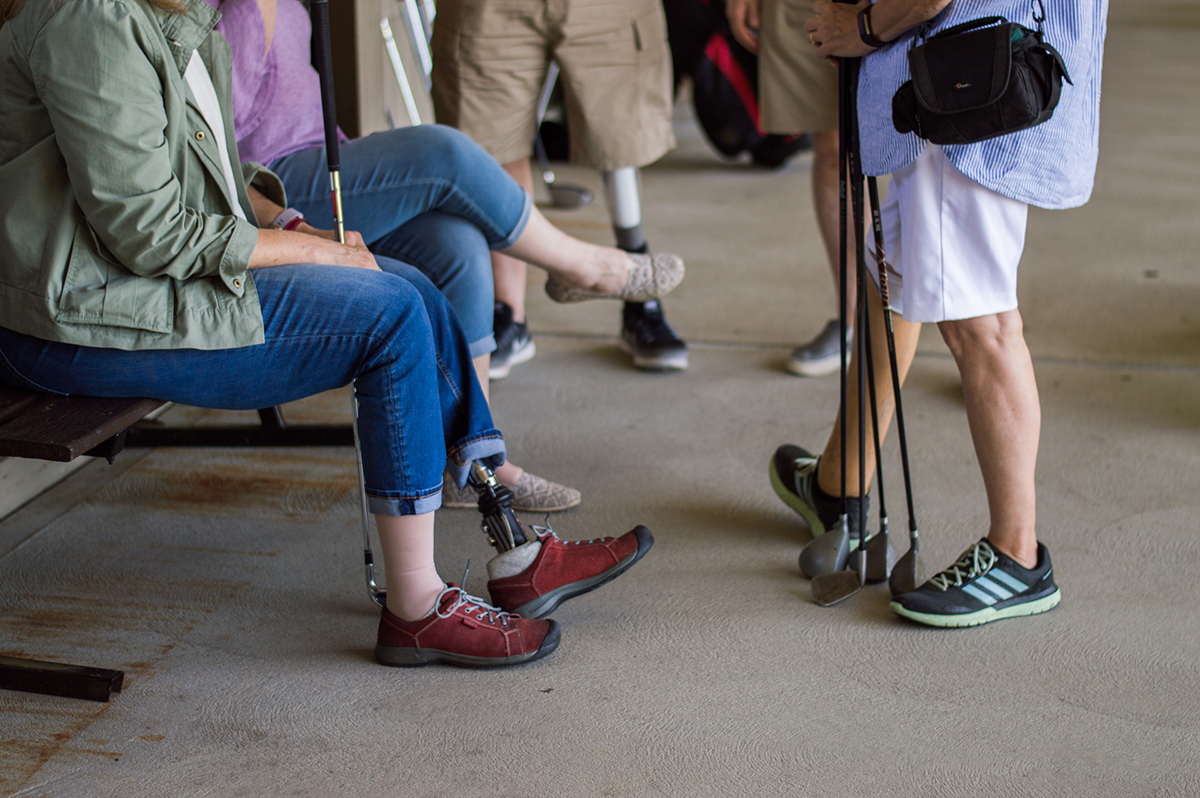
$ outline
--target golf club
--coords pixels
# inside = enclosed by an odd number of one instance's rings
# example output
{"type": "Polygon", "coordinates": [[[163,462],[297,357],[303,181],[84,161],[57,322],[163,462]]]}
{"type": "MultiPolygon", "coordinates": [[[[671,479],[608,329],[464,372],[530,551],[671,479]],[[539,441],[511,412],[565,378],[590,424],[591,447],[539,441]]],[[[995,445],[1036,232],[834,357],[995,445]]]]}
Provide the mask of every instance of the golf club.
{"type": "MultiPolygon", "coordinates": [[[[849,174],[851,212],[854,216],[856,292],[857,296],[857,356],[858,490],[858,497],[866,496],[866,471],[864,467],[866,450],[866,362],[869,332],[864,322],[868,310],[865,289],[865,271],[862,176],[858,155],[856,99],[858,75],[861,59],[840,59],[840,66],[844,66],[845,78],[839,88],[844,95],[846,160],[849,174]]],[[[865,544],[866,513],[860,509],[856,522],[860,550],[847,560],[847,568],[815,577],[812,582],[813,599],[822,606],[829,606],[844,600],[861,590],[867,579],[865,554],[861,549],[865,544]]],[[[841,417],[843,440],[845,440],[846,406],[843,401],[841,417]]],[[[845,470],[843,442],[843,475],[845,470]]],[[[843,497],[845,493],[845,481],[843,476],[843,497]]]]}
{"type": "Polygon", "coordinates": [[[889,576],[889,586],[893,595],[914,590],[924,581],[924,568],[919,549],[919,536],[915,513],[900,384],[898,369],[889,289],[888,270],[884,246],[877,181],[871,176],[867,182],[870,199],[880,292],[889,356],[889,362],[896,408],[896,417],[907,506],[910,544],[908,551],[898,559],[889,576]]]}
{"type": "Polygon", "coordinates": [[[811,580],[818,576],[843,571],[849,554],[849,538],[846,497],[846,458],[847,440],[845,422],[845,413],[847,405],[847,384],[848,348],[846,344],[848,268],[847,233],[848,226],[847,189],[848,118],[847,65],[845,59],[838,60],[839,107],[839,278],[840,386],[840,451],[841,455],[840,474],[840,516],[837,526],[814,538],[800,551],[799,564],[801,572],[811,580]]]}

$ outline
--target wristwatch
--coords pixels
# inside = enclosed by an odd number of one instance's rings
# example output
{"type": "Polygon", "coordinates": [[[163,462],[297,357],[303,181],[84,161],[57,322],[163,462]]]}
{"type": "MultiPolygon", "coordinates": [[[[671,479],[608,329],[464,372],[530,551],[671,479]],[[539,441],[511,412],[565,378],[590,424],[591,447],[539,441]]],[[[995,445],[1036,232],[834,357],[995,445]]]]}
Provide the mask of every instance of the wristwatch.
{"type": "Polygon", "coordinates": [[[868,46],[877,49],[885,46],[889,43],[876,39],[871,28],[870,13],[874,4],[865,7],[857,16],[857,22],[859,34],[861,41],[868,46]]]}
{"type": "Polygon", "coordinates": [[[273,228],[289,231],[293,231],[302,223],[307,221],[301,212],[293,208],[285,208],[275,219],[272,223],[273,228]]]}

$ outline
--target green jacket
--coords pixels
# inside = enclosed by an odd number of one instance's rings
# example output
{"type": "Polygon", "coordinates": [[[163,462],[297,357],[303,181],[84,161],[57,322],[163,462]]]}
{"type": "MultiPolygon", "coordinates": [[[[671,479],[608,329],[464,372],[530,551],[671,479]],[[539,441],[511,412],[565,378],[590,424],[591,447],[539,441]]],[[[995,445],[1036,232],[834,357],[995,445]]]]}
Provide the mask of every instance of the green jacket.
{"type": "Polygon", "coordinates": [[[250,220],[255,219],[245,189],[248,182],[281,205],[286,205],[282,183],[262,165],[248,164],[235,173],[238,197],[229,197],[215,141],[182,75],[193,51],[198,51],[209,71],[220,99],[232,164],[238,164],[230,98],[230,51],[225,39],[211,30],[220,15],[202,0],[183,0],[188,11],[174,15],[137,0],[25,0],[22,10],[0,30],[0,326],[43,339],[89,346],[124,349],[231,348],[263,342],[263,323],[257,293],[246,266],[257,241],[257,225],[232,215],[236,201],[250,220]]]}

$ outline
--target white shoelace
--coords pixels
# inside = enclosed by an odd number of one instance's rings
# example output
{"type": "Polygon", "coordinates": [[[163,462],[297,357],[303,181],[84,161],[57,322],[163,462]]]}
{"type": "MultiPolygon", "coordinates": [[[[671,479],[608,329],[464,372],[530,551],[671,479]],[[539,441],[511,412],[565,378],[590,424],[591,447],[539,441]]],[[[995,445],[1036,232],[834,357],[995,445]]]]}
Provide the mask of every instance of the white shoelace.
{"type": "Polygon", "coordinates": [[[952,587],[960,586],[966,581],[988,572],[993,566],[997,559],[995,551],[983,541],[979,541],[967,550],[963,554],[953,565],[931,578],[930,582],[936,587],[943,592],[952,587]]]}
{"type": "Polygon", "coordinates": [[[480,598],[470,595],[462,587],[447,585],[440,593],[435,604],[437,616],[442,619],[450,618],[460,607],[464,608],[464,614],[470,615],[478,610],[474,615],[475,619],[493,624],[497,622],[504,626],[508,626],[509,619],[514,615],[489,604],[480,598]],[[456,599],[446,612],[441,610],[443,599],[447,594],[452,592],[457,593],[456,599]]]}
{"type": "Polygon", "coordinates": [[[605,538],[601,538],[582,540],[573,540],[565,541],[557,537],[556,533],[549,525],[547,515],[547,526],[542,526],[530,524],[530,527],[538,537],[539,541],[544,541],[551,538],[558,541],[563,545],[579,545],[602,541],[605,538]]]}

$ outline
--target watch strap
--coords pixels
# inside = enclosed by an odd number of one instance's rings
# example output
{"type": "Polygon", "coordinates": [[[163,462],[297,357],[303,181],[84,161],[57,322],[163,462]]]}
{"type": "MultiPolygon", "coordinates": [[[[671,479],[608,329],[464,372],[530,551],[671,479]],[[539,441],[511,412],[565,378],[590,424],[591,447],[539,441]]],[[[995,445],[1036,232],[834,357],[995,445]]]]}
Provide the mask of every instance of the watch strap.
{"type": "Polygon", "coordinates": [[[881,41],[874,36],[870,20],[870,15],[873,5],[868,5],[861,10],[857,16],[857,22],[860,39],[863,43],[870,47],[877,49],[885,46],[889,43],[881,41]]]}
{"type": "Polygon", "coordinates": [[[277,229],[291,231],[295,229],[298,225],[306,220],[301,212],[293,208],[286,208],[278,215],[272,223],[272,226],[277,229]]]}

